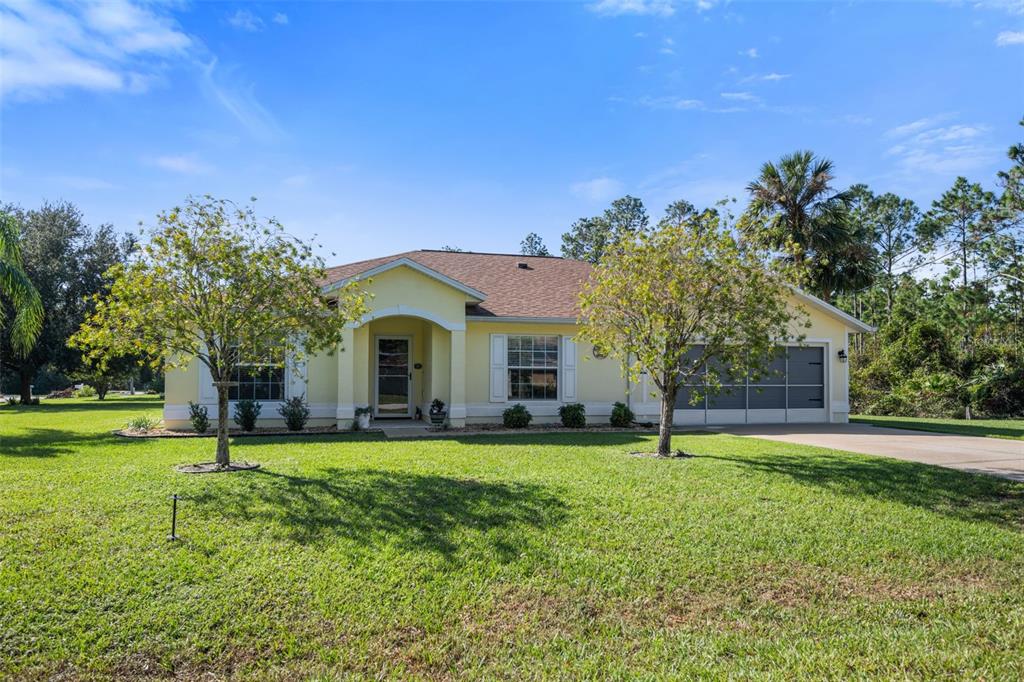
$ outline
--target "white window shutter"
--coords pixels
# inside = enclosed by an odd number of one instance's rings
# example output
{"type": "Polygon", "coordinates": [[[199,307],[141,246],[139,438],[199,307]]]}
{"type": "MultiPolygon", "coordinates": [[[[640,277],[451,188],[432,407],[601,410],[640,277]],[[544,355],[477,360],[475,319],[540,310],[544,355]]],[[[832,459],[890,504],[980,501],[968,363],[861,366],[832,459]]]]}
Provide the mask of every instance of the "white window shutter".
{"type": "Polygon", "coordinates": [[[567,402],[575,402],[577,399],[576,384],[577,364],[577,344],[573,341],[571,337],[562,337],[562,344],[561,363],[561,372],[560,383],[562,387],[562,401],[567,402]]]}
{"type": "Polygon", "coordinates": [[[288,390],[285,397],[290,398],[302,396],[306,396],[308,387],[308,363],[306,359],[297,362],[292,358],[286,364],[286,369],[288,390]]]}
{"type": "Polygon", "coordinates": [[[507,402],[507,334],[490,334],[490,402],[507,402]]]}
{"type": "Polygon", "coordinates": [[[203,404],[216,403],[218,399],[217,389],[213,384],[211,372],[205,363],[196,359],[196,363],[199,367],[199,390],[198,403],[203,404]]]}

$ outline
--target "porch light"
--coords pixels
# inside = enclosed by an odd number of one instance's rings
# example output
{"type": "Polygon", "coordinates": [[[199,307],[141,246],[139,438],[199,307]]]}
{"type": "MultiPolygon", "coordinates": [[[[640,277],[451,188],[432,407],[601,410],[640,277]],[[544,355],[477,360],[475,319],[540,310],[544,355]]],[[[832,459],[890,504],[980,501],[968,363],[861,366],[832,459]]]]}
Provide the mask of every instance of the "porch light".
{"type": "Polygon", "coordinates": [[[846,349],[840,349],[838,352],[838,358],[841,363],[846,363],[848,358],[847,354],[845,350],[846,349]]]}

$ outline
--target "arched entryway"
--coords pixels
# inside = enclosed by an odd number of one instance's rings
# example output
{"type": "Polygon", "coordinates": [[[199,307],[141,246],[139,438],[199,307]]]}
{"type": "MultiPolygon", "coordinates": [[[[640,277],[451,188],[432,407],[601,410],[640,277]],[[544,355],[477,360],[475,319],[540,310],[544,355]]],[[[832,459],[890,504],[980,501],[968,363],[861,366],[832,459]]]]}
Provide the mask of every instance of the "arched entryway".
{"type": "Polygon", "coordinates": [[[359,325],[351,329],[351,341],[346,340],[345,349],[339,354],[338,403],[339,429],[349,424],[356,408],[369,408],[374,418],[382,420],[395,419],[426,418],[430,403],[438,398],[448,406],[450,420],[457,425],[465,419],[465,390],[464,367],[465,330],[463,325],[445,320],[427,312],[403,308],[377,310],[366,316],[359,325]]]}

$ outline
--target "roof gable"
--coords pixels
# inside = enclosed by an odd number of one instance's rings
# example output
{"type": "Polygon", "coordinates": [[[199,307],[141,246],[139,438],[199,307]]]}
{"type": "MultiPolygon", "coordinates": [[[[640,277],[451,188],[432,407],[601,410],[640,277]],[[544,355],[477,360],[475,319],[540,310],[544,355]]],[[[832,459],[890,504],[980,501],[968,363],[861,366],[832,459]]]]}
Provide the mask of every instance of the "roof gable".
{"type": "Polygon", "coordinates": [[[593,267],[588,263],[555,257],[422,250],[401,253],[328,269],[327,288],[333,288],[346,281],[365,278],[401,263],[414,268],[423,268],[447,283],[455,283],[474,292],[466,308],[466,315],[477,318],[500,317],[575,320],[578,315],[578,298],[583,282],[589,277],[593,267]]]}
{"type": "Polygon", "coordinates": [[[350,281],[367,279],[399,267],[407,267],[449,286],[465,294],[476,301],[482,301],[486,298],[486,294],[457,280],[424,265],[406,256],[401,256],[392,260],[370,267],[370,268],[331,283],[324,288],[328,292],[340,288],[350,281]]]}

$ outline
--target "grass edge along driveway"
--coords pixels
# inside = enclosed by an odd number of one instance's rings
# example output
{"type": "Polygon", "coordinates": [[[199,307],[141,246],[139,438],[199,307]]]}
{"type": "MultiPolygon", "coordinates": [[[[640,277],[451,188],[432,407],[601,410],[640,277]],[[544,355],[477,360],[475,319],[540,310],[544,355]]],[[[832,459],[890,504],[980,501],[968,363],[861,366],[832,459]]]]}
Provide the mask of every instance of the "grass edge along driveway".
{"type": "Polygon", "coordinates": [[[960,435],[1020,440],[1024,440],[1024,419],[983,419],[969,420],[863,415],[850,416],[851,422],[894,428],[956,434],[960,435]]]}

